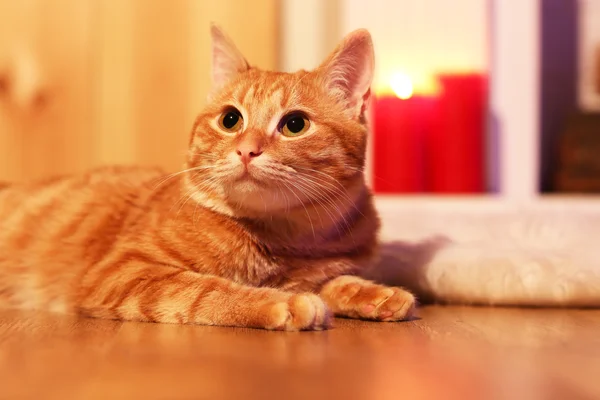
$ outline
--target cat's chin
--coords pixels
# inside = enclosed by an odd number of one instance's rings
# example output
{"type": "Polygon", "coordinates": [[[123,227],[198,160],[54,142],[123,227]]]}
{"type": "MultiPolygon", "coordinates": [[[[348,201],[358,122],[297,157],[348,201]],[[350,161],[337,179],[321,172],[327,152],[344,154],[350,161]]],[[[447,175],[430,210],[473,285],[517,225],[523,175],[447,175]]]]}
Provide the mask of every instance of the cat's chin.
{"type": "Polygon", "coordinates": [[[250,194],[259,191],[263,190],[268,189],[266,184],[253,178],[249,177],[244,177],[229,184],[230,189],[229,190],[233,192],[246,193],[250,194]]]}
{"type": "Polygon", "coordinates": [[[279,187],[272,187],[265,183],[248,180],[231,183],[226,191],[226,199],[227,203],[235,207],[240,213],[248,215],[270,215],[289,212],[288,211],[298,207],[302,207],[302,198],[288,191],[290,190],[279,187]]]}

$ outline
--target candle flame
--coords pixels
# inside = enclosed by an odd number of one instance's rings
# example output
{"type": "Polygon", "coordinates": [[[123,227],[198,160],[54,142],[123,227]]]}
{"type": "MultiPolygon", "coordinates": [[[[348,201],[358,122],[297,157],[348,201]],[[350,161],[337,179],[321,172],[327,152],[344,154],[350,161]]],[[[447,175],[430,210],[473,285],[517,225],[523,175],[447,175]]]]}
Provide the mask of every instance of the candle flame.
{"type": "Polygon", "coordinates": [[[391,77],[390,82],[390,86],[395,95],[399,98],[404,100],[410,98],[413,94],[413,85],[411,80],[409,76],[403,73],[396,73],[391,77]]]}

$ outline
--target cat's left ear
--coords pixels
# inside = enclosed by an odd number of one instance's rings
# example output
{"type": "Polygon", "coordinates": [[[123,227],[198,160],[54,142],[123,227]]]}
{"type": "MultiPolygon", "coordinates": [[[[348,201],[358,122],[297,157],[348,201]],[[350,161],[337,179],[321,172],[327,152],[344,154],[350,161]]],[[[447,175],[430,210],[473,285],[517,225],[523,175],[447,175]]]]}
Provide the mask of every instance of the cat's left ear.
{"type": "Polygon", "coordinates": [[[338,98],[347,108],[349,115],[354,118],[363,116],[370,94],[370,88],[374,73],[374,54],[373,45],[370,33],[365,28],[349,33],[317,70],[321,76],[330,94],[338,98]]]}
{"type": "Polygon", "coordinates": [[[250,68],[249,64],[230,38],[214,23],[211,26],[212,48],[212,87],[211,91],[213,94],[218,91],[228,82],[239,73],[246,71],[250,68]]]}

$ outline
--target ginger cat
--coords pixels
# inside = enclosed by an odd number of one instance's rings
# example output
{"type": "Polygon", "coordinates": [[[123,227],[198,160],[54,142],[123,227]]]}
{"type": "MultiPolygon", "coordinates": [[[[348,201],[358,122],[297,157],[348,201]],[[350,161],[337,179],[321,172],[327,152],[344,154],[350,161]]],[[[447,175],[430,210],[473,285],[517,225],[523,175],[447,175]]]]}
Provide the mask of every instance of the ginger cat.
{"type": "Polygon", "coordinates": [[[353,31],[316,70],[287,73],[264,71],[251,67],[222,30],[213,26],[213,87],[208,105],[196,120],[190,139],[185,170],[168,176],[155,169],[113,167],[96,170],[82,176],[59,178],[31,184],[16,184],[0,189],[0,306],[43,309],[102,318],[170,323],[187,323],[289,330],[316,330],[330,328],[333,315],[397,322],[410,316],[415,304],[414,296],[402,289],[379,285],[356,276],[377,261],[379,220],[363,175],[367,135],[364,115],[374,68],[373,45],[368,31],[353,31]]]}

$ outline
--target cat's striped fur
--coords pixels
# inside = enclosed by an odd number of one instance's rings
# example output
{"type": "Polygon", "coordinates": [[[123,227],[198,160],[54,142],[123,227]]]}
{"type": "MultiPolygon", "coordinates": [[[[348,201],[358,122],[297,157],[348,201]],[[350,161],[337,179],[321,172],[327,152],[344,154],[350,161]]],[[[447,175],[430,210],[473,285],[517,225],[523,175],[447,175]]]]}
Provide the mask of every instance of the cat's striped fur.
{"type": "Polygon", "coordinates": [[[251,68],[220,29],[213,27],[213,91],[208,105],[198,117],[191,135],[185,172],[169,175],[155,169],[108,167],[75,177],[63,177],[30,184],[15,184],[0,191],[0,305],[12,307],[46,309],[103,318],[178,323],[210,324],[295,330],[328,328],[333,314],[382,320],[398,320],[408,317],[414,305],[413,295],[401,289],[382,287],[354,276],[376,260],[379,222],[362,173],[366,147],[365,107],[373,71],[373,53],[369,34],[363,30],[352,33],[315,72],[302,71],[292,74],[263,71],[251,68]],[[310,129],[303,137],[285,138],[279,132],[281,118],[293,111],[300,111],[310,119],[310,129]],[[243,129],[233,134],[221,130],[218,118],[232,106],[243,116],[243,129]],[[245,161],[239,147],[257,149],[251,162],[245,161]]]}

